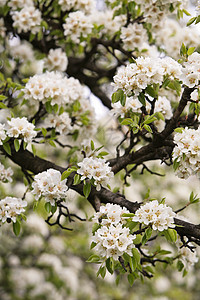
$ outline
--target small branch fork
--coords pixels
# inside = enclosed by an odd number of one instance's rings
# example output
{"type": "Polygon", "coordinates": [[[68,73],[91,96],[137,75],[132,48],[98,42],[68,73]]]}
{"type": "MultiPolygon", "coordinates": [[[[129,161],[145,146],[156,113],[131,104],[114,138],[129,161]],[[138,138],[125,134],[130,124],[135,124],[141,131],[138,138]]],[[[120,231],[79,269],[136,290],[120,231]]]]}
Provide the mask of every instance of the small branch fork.
{"type": "Polygon", "coordinates": [[[74,229],[66,227],[61,223],[61,217],[63,216],[67,219],[68,217],[69,222],[74,222],[76,221],[72,218],[75,218],[81,221],[85,221],[87,220],[80,217],[75,214],[71,214],[69,211],[68,207],[64,205],[61,201],[56,202],[59,209],[58,210],[58,214],[55,221],[54,222],[50,222],[50,221],[54,215],[54,213],[51,213],[51,214],[45,221],[48,225],[52,226],[57,225],[62,229],[71,231],[74,229]]]}

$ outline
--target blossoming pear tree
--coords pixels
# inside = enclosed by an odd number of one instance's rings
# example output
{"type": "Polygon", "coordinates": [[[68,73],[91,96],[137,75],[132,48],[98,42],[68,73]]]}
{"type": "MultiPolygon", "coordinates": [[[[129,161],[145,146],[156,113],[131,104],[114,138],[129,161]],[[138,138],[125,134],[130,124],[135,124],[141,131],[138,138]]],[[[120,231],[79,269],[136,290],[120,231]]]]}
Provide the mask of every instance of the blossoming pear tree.
{"type": "MultiPolygon", "coordinates": [[[[92,255],[88,258],[88,262],[100,264],[97,274],[104,278],[107,272],[117,275],[117,281],[126,273],[131,286],[137,278],[152,278],[156,264],[173,265],[186,276],[188,263],[193,266],[198,260],[195,249],[200,245],[200,226],[191,220],[183,219],[179,213],[200,200],[194,192],[184,199],[184,206],[176,209],[165,198],[155,199],[144,184],[143,189],[143,199],[136,201],[134,191],[136,184],[134,180],[136,174],[147,172],[149,177],[162,175],[156,170],[163,168],[166,173],[174,170],[176,176],[182,179],[183,186],[188,178],[200,178],[200,52],[199,43],[200,1],[196,3],[195,12],[189,1],[167,0],[132,1],[128,0],[110,0],[103,2],[92,0],[1,0],[0,7],[0,150],[1,157],[0,168],[0,179],[3,183],[23,181],[27,188],[23,197],[17,198],[15,194],[2,196],[0,200],[0,220],[2,228],[7,223],[17,236],[22,232],[21,226],[26,222],[27,193],[32,192],[35,210],[41,202],[48,214],[46,221],[50,226],[56,226],[68,230],[73,230],[73,220],[89,222],[91,229],[91,247],[92,255]],[[83,218],[69,210],[68,200],[70,191],[80,196],[83,204],[88,201],[93,208],[93,216],[83,218]],[[113,123],[109,129],[97,119],[98,115],[92,100],[95,96],[100,100],[113,123]],[[173,256],[159,246],[161,239],[178,249],[173,256]],[[133,192],[127,196],[127,190],[131,187],[133,192]],[[150,168],[158,161],[157,169],[150,168]],[[112,130],[108,138],[107,132],[112,130]]],[[[106,124],[109,119],[104,114],[106,124]]]]}

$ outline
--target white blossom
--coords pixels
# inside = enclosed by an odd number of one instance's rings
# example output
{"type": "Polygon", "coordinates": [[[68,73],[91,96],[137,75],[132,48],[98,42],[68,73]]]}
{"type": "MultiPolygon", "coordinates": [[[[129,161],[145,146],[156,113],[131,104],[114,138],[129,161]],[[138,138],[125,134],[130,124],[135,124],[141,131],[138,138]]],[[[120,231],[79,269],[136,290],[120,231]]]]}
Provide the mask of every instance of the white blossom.
{"type": "Polygon", "coordinates": [[[183,85],[184,84],[191,88],[196,86],[197,85],[198,85],[200,78],[200,66],[199,68],[200,62],[200,54],[196,52],[193,52],[188,58],[187,62],[186,62],[183,64],[181,80],[183,81],[183,85]]]}
{"type": "Polygon", "coordinates": [[[99,158],[91,158],[93,157],[87,158],[88,157],[84,158],[82,162],[78,163],[79,168],[80,167],[77,171],[77,173],[81,175],[81,180],[88,179],[94,179],[94,183],[98,192],[101,188],[101,186],[105,187],[110,183],[110,179],[114,176],[113,172],[111,171],[111,167],[108,167],[109,163],[106,163],[105,159],[99,158]]]}
{"type": "Polygon", "coordinates": [[[159,204],[157,200],[152,200],[154,201],[149,202],[144,205],[143,205],[136,211],[135,216],[131,219],[135,222],[138,222],[143,223],[146,225],[152,225],[153,230],[155,230],[162,231],[167,229],[170,227],[175,227],[174,220],[175,214],[170,207],[165,204],[159,204]]]}
{"type": "Polygon", "coordinates": [[[166,97],[159,96],[155,103],[155,107],[154,112],[157,113],[155,112],[160,112],[164,115],[165,119],[170,119],[172,116],[172,110],[170,102],[166,97]]]}
{"type": "Polygon", "coordinates": [[[136,96],[149,85],[156,84],[161,85],[164,80],[164,76],[168,76],[171,79],[178,79],[181,74],[181,65],[177,62],[171,58],[167,57],[163,58],[154,58],[153,60],[149,57],[140,57],[135,60],[135,63],[132,63],[126,66],[127,67],[123,66],[119,68],[117,74],[113,77],[114,81],[113,85],[115,90],[122,89],[129,97],[132,93],[136,96]]]}
{"type": "Polygon", "coordinates": [[[71,118],[70,118],[68,113],[66,112],[61,113],[63,114],[58,115],[48,114],[47,118],[45,119],[45,123],[46,127],[53,128],[55,128],[57,132],[58,132],[62,135],[67,135],[73,128],[71,125],[71,118]]]}
{"type": "Polygon", "coordinates": [[[1,142],[6,139],[5,126],[5,124],[1,124],[0,122],[0,145],[4,144],[1,142]]]}
{"type": "Polygon", "coordinates": [[[32,123],[28,122],[27,118],[25,117],[21,118],[11,118],[11,120],[6,123],[8,123],[8,127],[7,134],[9,137],[19,138],[23,138],[26,143],[31,142],[33,138],[37,135],[37,132],[33,129],[35,129],[35,127],[32,123]]]}
{"type": "Polygon", "coordinates": [[[66,197],[66,190],[67,192],[68,188],[66,185],[67,179],[61,180],[61,174],[59,171],[52,169],[48,169],[48,170],[43,172],[36,175],[32,184],[32,188],[33,188],[32,192],[35,196],[35,199],[39,201],[40,197],[44,197],[45,201],[52,203],[50,204],[54,206],[55,206],[55,201],[66,197]]]}
{"type": "Polygon", "coordinates": [[[40,29],[40,25],[42,20],[41,17],[41,12],[33,6],[26,6],[19,11],[14,11],[12,14],[12,18],[14,22],[13,21],[13,26],[16,27],[18,33],[31,31],[33,34],[37,33],[40,29]]]}
{"type": "Polygon", "coordinates": [[[66,18],[65,23],[66,24],[63,24],[64,31],[64,35],[68,38],[69,36],[71,40],[75,43],[80,43],[80,38],[82,37],[86,38],[92,31],[93,26],[91,21],[89,17],[85,15],[82,11],[78,11],[69,13],[68,18],[66,18]]]}
{"type": "Polygon", "coordinates": [[[67,70],[66,69],[68,64],[68,59],[65,52],[60,48],[56,48],[58,49],[51,49],[48,54],[47,58],[45,60],[44,67],[50,71],[59,71],[63,72],[67,70]]]}
{"type": "Polygon", "coordinates": [[[16,221],[16,217],[25,211],[24,207],[28,206],[27,205],[27,202],[19,198],[13,197],[7,197],[5,198],[0,200],[0,221],[3,223],[7,222],[6,221],[11,219],[15,224],[16,221]]]}
{"type": "Polygon", "coordinates": [[[120,38],[121,38],[124,45],[124,48],[127,50],[133,50],[136,48],[140,49],[145,41],[146,43],[148,39],[147,34],[145,29],[144,29],[142,24],[134,23],[135,24],[130,24],[126,27],[122,27],[121,29],[121,33],[120,38]]]}
{"type": "Polygon", "coordinates": [[[173,152],[173,160],[177,162],[179,164],[175,174],[179,177],[182,178],[186,179],[191,175],[197,175],[200,179],[200,126],[197,130],[193,129],[186,128],[180,133],[181,132],[176,132],[174,136],[174,141],[176,145],[173,152]]]}
{"type": "Polygon", "coordinates": [[[70,11],[71,9],[76,10],[80,10],[86,13],[91,13],[95,7],[96,4],[94,0],[59,0],[58,2],[60,6],[61,4],[61,9],[64,11],[70,11]]]}
{"type": "Polygon", "coordinates": [[[5,182],[12,182],[12,178],[11,176],[13,175],[13,171],[10,167],[6,169],[3,164],[0,163],[0,181],[5,182]]]}
{"type": "Polygon", "coordinates": [[[40,101],[44,103],[48,102],[50,100],[52,105],[56,104],[61,105],[72,103],[76,100],[82,100],[83,96],[82,86],[78,80],[72,77],[68,78],[61,73],[52,71],[53,72],[48,72],[30,77],[29,81],[26,84],[24,90],[24,94],[25,99],[40,101]]]}
{"type": "Polygon", "coordinates": [[[199,16],[200,14],[200,0],[198,0],[196,6],[195,11],[196,9],[196,15],[199,16]]]}
{"type": "Polygon", "coordinates": [[[33,1],[31,0],[9,0],[8,2],[8,6],[13,10],[17,10],[18,8],[22,8],[26,6],[33,6],[33,1]]]}
{"type": "Polygon", "coordinates": [[[179,251],[180,258],[179,258],[182,262],[183,263],[186,270],[187,270],[194,266],[194,264],[198,262],[198,259],[197,254],[195,248],[192,252],[188,247],[182,247],[179,251]]]}
{"type": "Polygon", "coordinates": [[[16,59],[18,59],[22,61],[30,61],[34,60],[34,53],[31,44],[25,41],[21,42],[18,43],[20,44],[10,46],[9,48],[10,50],[10,54],[16,59]]]}
{"type": "Polygon", "coordinates": [[[96,231],[92,239],[96,244],[94,248],[99,254],[102,258],[104,257],[108,258],[112,256],[115,261],[120,256],[126,253],[132,257],[132,251],[131,251],[134,247],[133,241],[136,237],[136,235],[131,235],[129,228],[124,226],[126,219],[123,215],[125,213],[129,213],[129,211],[125,208],[120,207],[119,205],[109,203],[104,206],[101,206],[99,212],[95,213],[93,221],[99,224],[100,228],[96,231]]]}

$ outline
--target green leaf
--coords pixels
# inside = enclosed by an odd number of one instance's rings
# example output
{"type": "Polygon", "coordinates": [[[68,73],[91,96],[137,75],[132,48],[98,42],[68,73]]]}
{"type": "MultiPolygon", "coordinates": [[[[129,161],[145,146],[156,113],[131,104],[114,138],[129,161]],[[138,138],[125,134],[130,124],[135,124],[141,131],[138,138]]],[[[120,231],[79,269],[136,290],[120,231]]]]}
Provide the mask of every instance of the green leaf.
{"type": "Polygon", "coordinates": [[[186,56],[187,52],[187,51],[186,47],[184,43],[182,43],[180,50],[180,55],[185,56],[186,56]]]}
{"type": "Polygon", "coordinates": [[[141,243],[142,239],[142,235],[141,234],[137,234],[135,239],[133,241],[134,244],[137,245],[141,243]]]}
{"type": "Polygon", "coordinates": [[[138,97],[139,102],[140,101],[143,106],[147,105],[146,104],[145,97],[143,93],[140,93],[138,97]]]}
{"type": "Polygon", "coordinates": [[[81,106],[80,102],[77,100],[76,100],[73,105],[73,111],[76,112],[80,110],[81,106]]]}
{"type": "Polygon", "coordinates": [[[69,178],[69,175],[73,172],[77,170],[76,166],[74,170],[74,168],[69,168],[65,171],[63,172],[61,176],[61,180],[63,180],[67,178],[68,176],[69,178]]]}
{"type": "Polygon", "coordinates": [[[164,255],[171,254],[171,251],[165,250],[159,250],[158,254],[160,255],[164,255]]]}
{"type": "Polygon", "coordinates": [[[165,237],[167,240],[168,241],[172,243],[176,242],[177,238],[177,234],[176,230],[169,228],[168,229],[163,231],[163,233],[165,237]]]}
{"type": "Polygon", "coordinates": [[[133,217],[136,215],[133,213],[124,213],[120,216],[125,217],[129,217],[127,218],[133,217]]]}
{"type": "Polygon", "coordinates": [[[17,219],[15,223],[13,221],[13,231],[16,236],[18,236],[20,232],[21,226],[20,227],[20,223],[17,219]]]}
{"type": "Polygon", "coordinates": [[[45,103],[45,107],[47,112],[50,113],[52,113],[52,106],[50,102],[51,101],[49,101],[45,103]]]}
{"type": "Polygon", "coordinates": [[[145,130],[151,133],[153,133],[153,132],[150,126],[146,124],[144,124],[143,127],[145,130]]]}
{"type": "Polygon", "coordinates": [[[200,21],[200,14],[196,19],[195,25],[196,23],[197,25],[200,21]]]}
{"type": "Polygon", "coordinates": [[[123,91],[123,90],[120,89],[112,94],[112,103],[116,103],[116,102],[120,101],[121,105],[124,106],[126,102],[126,96],[123,91]]]}
{"type": "Polygon", "coordinates": [[[133,256],[135,259],[137,263],[137,265],[140,265],[140,255],[139,251],[135,248],[132,248],[132,252],[133,256]]]}
{"type": "Polygon", "coordinates": [[[7,109],[8,107],[2,102],[0,102],[0,109],[7,109]]]}
{"type": "Polygon", "coordinates": [[[15,139],[14,142],[15,151],[18,152],[20,148],[20,143],[18,139],[15,139]]]}
{"type": "Polygon", "coordinates": [[[102,226],[100,224],[96,223],[94,223],[92,227],[92,232],[93,234],[102,226]]]}
{"type": "MultiPolygon", "coordinates": [[[[8,98],[7,96],[1,95],[0,96],[0,101],[2,101],[8,98]]],[[[7,107],[6,106],[6,108],[7,108],[7,107]]]]}
{"type": "Polygon", "coordinates": [[[33,155],[35,156],[36,154],[36,149],[34,145],[32,144],[31,146],[33,155]]]}
{"type": "Polygon", "coordinates": [[[91,190],[91,183],[90,182],[86,182],[83,187],[83,193],[86,199],[87,198],[88,198],[89,195],[91,190]]]}
{"type": "Polygon", "coordinates": [[[91,249],[93,249],[97,244],[94,242],[92,242],[90,248],[91,249]]]}
{"type": "Polygon", "coordinates": [[[98,156],[102,157],[108,155],[109,153],[105,151],[101,151],[103,152],[98,153],[98,156]]]}
{"type": "Polygon", "coordinates": [[[187,52],[188,57],[190,55],[195,51],[196,47],[190,47],[187,52]]]}
{"type": "Polygon", "coordinates": [[[194,17],[192,18],[187,22],[187,26],[189,26],[196,21],[196,19],[198,18],[194,17]]]}
{"type": "Polygon", "coordinates": [[[91,150],[93,151],[95,148],[94,143],[91,139],[91,150]]]}
{"type": "Polygon", "coordinates": [[[137,262],[135,258],[136,257],[131,257],[130,255],[129,264],[132,271],[133,272],[134,272],[137,266],[137,262]]]}
{"type": "Polygon", "coordinates": [[[106,267],[109,272],[109,273],[113,274],[114,270],[114,262],[112,257],[109,257],[106,261],[106,267]]]}
{"type": "Polygon", "coordinates": [[[56,147],[56,145],[54,141],[52,140],[48,140],[48,142],[51,146],[56,147]]]}
{"type": "Polygon", "coordinates": [[[45,205],[45,209],[49,214],[51,212],[52,206],[50,202],[46,202],[45,205]]]}
{"type": "Polygon", "coordinates": [[[157,92],[153,87],[149,86],[145,89],[145,90],[147,94],[149,94],[151,97],[156,98],[157,98],[158,94],[157,92]]]}
{"type": "Polygon", "coordinates": [[[47,135],[47,129],[46,128],[42,128],[42,133],[44,137],[47,135]]]}
{"type": "Polygon", "coordinates": [[[142,245],[144,245],[150,238],[152,234],[152,230],[153,231],[151,227],[148,227],[145,231],[145,232],[142,238],[142,245]]]}
{"type": "Polygon", "coordinates": [[[127,279],[128,277],[128,281],[131,287],[133,285],[135,278],[133,274],[128,274],[127,279]]]}
{"type": "Polygon", "coordinates": [[[106,274],[106,267],[105,266],[101,266],[98,271],[97,274],[97,278],[100,274],[102,278],[104,278],[106,274]]]}
{"type": "Polygon", "coordinates": [[[100,257],[97,255],[91,255],[86,262],[93,263],[99,263],[100,261],[100,257]]]}
{"type": "Polygon", "coordinates": [[[133,120],[129,118],[124,119],[121,123],[121,125],[132,125],[133,127],[134,123],[133,120]]]}
{"type": "Polygon", "coordinates": [[[177,269],[180,273],[183,269],[184,267],[184,265],[181,260],[178,260],[177,265],[177,269]]]}
{"type": "Polygon", "coordinates": [[[185,128],[179,127],[177,127],[174,131],[178,133],[182,133],[184,129],[185,128]]]}
{"type": "Polygon", "coordinates": [[[74,178],[73,185],[76,185],[80,183],[81,182],[81,178],[80,174],[75,174],[74,178]]]}
{"type": "Polygon", "coordinates": [[[180,161],[176,161],[179,159],[177,158],[176,158],[173,163],[173,167],[174,171],[176,171],[180,164],[180,161]]]}
{"type": "Polygon", "coordinates": [[[11,149],[9,144],[7,143],[5,143],[4,142],[3,147],[7,154],[11,156],[11,149]]]}

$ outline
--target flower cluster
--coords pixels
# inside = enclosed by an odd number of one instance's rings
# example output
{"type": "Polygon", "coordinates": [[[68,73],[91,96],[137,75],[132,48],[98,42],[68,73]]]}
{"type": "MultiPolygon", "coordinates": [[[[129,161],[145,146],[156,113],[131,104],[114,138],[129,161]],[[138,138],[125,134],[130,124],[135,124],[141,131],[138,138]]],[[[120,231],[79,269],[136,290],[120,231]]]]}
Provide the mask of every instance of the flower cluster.
{"type": "Polygon", "coordinates": [[[116,260],[125,253],[132,256],[132,248],[134,248],[133,240],[136,238],[136,235],[131,235],[129,228],[125,226],[126,218],[122,215],[130,212],[125,208],[121,208],[119,205],[107,203],[106,206],[101,206],[100,211],[95,214],[93,219],[99,226],[98,230],[95,233],[92,240],[96,244],[94,248],[100,255],[103,258],[107,258],[111,257],[116,260]]]}
{"type": "Polygon", "coordinates": [[[50,71],[59,71],[63,72],[67,70],[66,69],[68,64],[68,59],[65,52],[63,52],[61,48],[56,48],[58,49],[52,49],[50,50],[48,55],[46,59],[45,60],[44,67],[50,71]]]}
{"type": "Polygon", "coordinates": [[[81,168],[77,170],[77,173],[81,175],[81,180],[87,179],[87,178],[91,180],[92,178],[94,181],[94,186],[95,184],[97,190],[99,191],[103,185],[105,188],[109,183],[110,179],[114,176],[113,172],[111,171],[111,167],[108,167],[109,163],[106,163],[105,159],[99,158],[93,157],[95,158],[89,157],[91,158],[84,158],[82,162],[78,163],[78,166],[81,168]]]}
{"type": "Polygon", "coordinates": [[[120,38],[121,38],[124,45],[124,49],[128,50],[132,50],[136,48],[138,48],[140,49],[144,42],[148,40],[147,34],[145,29],[143,28],[142,24],[135,23],[133,24],[129,24],[128,27],[122,27],[121,29],[121,33],[120,38]]]}
{"type": "Polygon", "coordinates": [[[182,7],[185,7],[188,1],[186,0],[182,1],[178,0],[152,0],[146,1],[140,0],[136,0],[135,2],[140,5],[141,9],[142,12],[146,22],[153,24],[154,26],[159,25],[163,20],[167,14],[171,14],[170,13],[171,8],[175,9],[181,6],[182,4],[182,7]]]}
{"type": "Polygon", "coordinates": [[[28,206],[27,205],[27,202],[19,198],[13,197],[7,197],[5,198],[0,200],[0,220],[3,224],[4,223],[9,220],[12,220],[15,224],[17,215],[19,215],[25,211],[24,207],[28,206]]]}
{"type": "Polygon", "coordinates": [[[42,197],[44,197],[45,201],[50,202],[52,206],[55,206],[55,201],[66,197],[66,192],[68,188],[67,189],[66,183],[67,179],[63,180],[61,180],[61,173],[58,171],[54,169],[47,169],[49,170],[43,172],[36,175],[32,184],[32,188],[33,188],[32,192],[35,196],[35,199],[38,200],[42,197]]]}
{"type": "Polygon", "coordinates": [[[91,13],[95,6],[95,1],[93,0],[63,0],[59,0],[59,2],[58,2],[61,7],[62,10],[65,11],[70,11],[71,9],[84,11],[86,13],[91,13]]]}
{"type": "Polygon", "coordinates": [[[0,181],[5,182],[12,182],[12,178],[11,176],[13,175],[13,171],[10,167],[6,169],[3,164],[0,163],[0,181]]]}
{"type": "Polygon", "coordinates": [[[44,103],[48,102],[51,98],[51,103],[52,105],[56,104],[61,105],[72,103],[76,100],[82,99],[82,93],[83,95],[82,88],[80,82],[72,77],[69,78],[65,77],[60,73],[51,71],[53,72],[47,72],[43,74],[35,75],[29,79],[25,86],[24,90],[24,94],[25,99],[41,101],[44,103]]]}
{"type": "Polygon", "coordinates": [[[200,14],[200,0],[198,0],[196,6],[195,11],[196,9],[196,15],[199,16],[200,14]]]}
{"type": "Polygon", "coordinates": [[[106,9],[108,10],[104,11],[97,11],[99,10],[94,11],[91,15],[92,23],[97,25],[98,26],[104,25],[100,32],[101,35],[105,35],[105,34],[111,37],[118,31],[120,31],[121,26],[125,23],[122,15],[120,15],[113,17],[113,10],[106,9]]]}
{"type": "Polygon", "coordinates": [[[174,141],[176,145],[173,152],[173,159],[177,164],[178,162],[178,167],[176,171],[176,175],[181,178],[187,179],[190,175],[197,175],[200,179],[200,126],[197,130],[186,128],[181,132],[183,133],[177,132],[175,133],[174,137],[174,141]]]}
{"type": "Polygon", "coordinates": [[[184,84],[191,88],[199,84],[200,76],[200,69],[199,64],[200,66],[200,54],[196,52],[189,56],[187,62],[184,63],[182,70],[182,74],[181,78],[184,84]]]}
{"type": "Polygon", "coordinates": [[[143,205],[136,211],[135,215],[132,219],[133,221],[143,223],[147,225],[151,224],[154,231],[155,230],[162,231],[168,229],[168,227],[175,227],[174,222],[174,218],[176,214],[172,211],[171,207],[170,207],[165,204],[159,204],[157,200],[152,200],[154,201],[149,202],[144,205],[143,205]]]}
{"type": "Polygon", "coordinates": [[[0,145],[4,144],[1,142],[6,139],[6,138],[5,127],[4,129],[5,125],[6,124],[1,124],[0,122],[0,145]]]}
{"type": "Polygon", "coordinates": [[[125,117],[125,113],[126,114],[129,112],[137,113],[141,113],[141,109],[142,105],[140,101],[139,102],[138,97],[135,97],[131,96],[126,98],[126,102],[124,106],[122,106],[120,102],[112,103],[112,108],[113,106],[112,113],[118,117],[118,116],[125,117]]]}
{"type": "Polygon", "coordinates": [[[31,0],[10,0],[7,5],[10,7],[11,7],[12,10],[17,10],[18,8],[22,8],[26,6],[33,6],[33,1],[31,0]]]}
{"type": "Polygon", "coordinates": [[[198,47],[199,43],[199,28],[197,27],[184,27],[175,20],[170,18],[167,18],[162,24],[162,26],[159,31],[156,32],[156,40],[159,46],[160,45],[163,49],[163,46],[166,52],[169,56],[178,60],[180,57],[180,48],[183,42],[186,46],[198,47]]]}
{"type": "Polygon", "coordinates": [[[33,34],[37,33],[40,29],[40,25],[42,20],[41,17],[41,12],[33,6],[26,6],[19,11],[15,11],[12,13],[12,17],[13,21],[14,21],[13,26],[17,28],[18,33],[31,31],[33,34]]]}
{"type": "Polygon", "coordinates": [[[64,29],[64,35],[70,38],[73,42],[77,44],[80,43],[80,39],[81,37],[86,38],[92,31],[93,26],[89,18],[81,11],[75,11],[77,12],[73,12],[69,13],[68,17],[65,21],[65,24],[63,25],[64,29]]]}
{"type": "Polygon", "coordinates": [[[20,44],[16,44],[12,46],[10,46],[9,51],[10,49],[10,53],[15,59],[19,59],[21,61],[30,61],[34,60],[34,52],[32,48],[31,44],[25,41],[21,42],[18,43],[20,44]]]}
{"type": "Polygon", "coordinates": [[[123,66],[118,69],[117,75],[114,76],[114,82],[113,84],[116,90],[121,89],[129,96],[133,94],[137,95],[149,85],[156,84],[161,85],[163,81],[165,76],[167,76],[171,79],[176,79],[180,77],[181,73],[181,65],[177,62],[171,58],[167,57],[163,58],[154,58],[153,60],[149,57],[140,57],[135,60],[136,63],[131,63],[125,67],[123,66]]]}
{"type": "Polygon", "coordinates": [[[63,114],[58,115],[48,114],[47,118],[45,119],[45,123],[46,127],[53,128],[62,135],[62,134],[66,135],[67,134],[71,131],[73,127],[71,125],[71,118],[70,118],[68,113],[66,112],[61,113],[63,114]]]}
{"type": "Polygon", "coordinates": [[[194,249],[193,252],[188,248],[187,247],[183,247],[179,250],[179,254],[180,258],[179,258],[182,262],[183,263],[186,270],[189,270],[193,265],[194,267],[194,264],[198,262],[197,252],[194,249]]]}
{"type": "Polygon", "coordinates": [[[9,127],[8,126],[7,135],[10,137],[19,138],[23,138],[26,143],[31,142],[33,138],[37,135],[37,132],[33,129],[35,129],[35,127],[32,123],[28,122],[27,118],[25,117],[21,118],[17,117],[19,118],[11,118],[11,120],[7,122],[9,127]]]}

